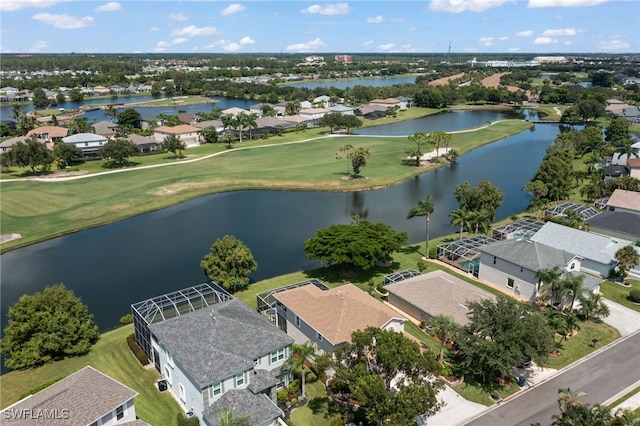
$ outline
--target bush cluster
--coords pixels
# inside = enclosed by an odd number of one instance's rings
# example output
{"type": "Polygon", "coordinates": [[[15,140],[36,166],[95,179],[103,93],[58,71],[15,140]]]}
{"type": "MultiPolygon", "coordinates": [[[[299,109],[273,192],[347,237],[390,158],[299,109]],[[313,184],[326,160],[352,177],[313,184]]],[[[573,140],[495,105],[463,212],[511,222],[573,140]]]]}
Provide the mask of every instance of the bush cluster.
{"type": "Polygon", "coordinates": [[[132,352],[139,362],[143,366],[149,363],[149,359],[146,354],[137,344],[135,340],[135,334],[130,334],[127,338],[127,343],[132,352]]]}
{"type": "Polygon", "coordinates": [[[177,416],[177,426],[199,426],[200,424],[198,417],[196,417],[186,418],[183,413],[178,413],[177,416]]]}
{"type": "Polygon", "coordinates": [[[634,290],[631,290],[629,296],[629,300],[635,303],[640,303],[640,290],[636,289],[632,289],[634,290]]]}

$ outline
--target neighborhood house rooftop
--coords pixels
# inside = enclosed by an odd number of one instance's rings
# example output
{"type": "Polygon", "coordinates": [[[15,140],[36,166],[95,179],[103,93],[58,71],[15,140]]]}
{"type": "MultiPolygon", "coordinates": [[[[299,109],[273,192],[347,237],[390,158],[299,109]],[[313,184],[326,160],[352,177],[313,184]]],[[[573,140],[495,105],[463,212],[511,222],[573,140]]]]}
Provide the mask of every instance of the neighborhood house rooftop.
{"type": "Polygon", "coordinates": [[[263,313],[268,310],[275,308],[276,304],[275,294],[292,289],[310,284],[312,284],[321,290],[329,290],[329,287],[324,284],[320,281],[316,279],[311,279],[305,281],[274,289],[264,292],[256,294],[257,302],[257,310],[259,313],[263,313]]]}

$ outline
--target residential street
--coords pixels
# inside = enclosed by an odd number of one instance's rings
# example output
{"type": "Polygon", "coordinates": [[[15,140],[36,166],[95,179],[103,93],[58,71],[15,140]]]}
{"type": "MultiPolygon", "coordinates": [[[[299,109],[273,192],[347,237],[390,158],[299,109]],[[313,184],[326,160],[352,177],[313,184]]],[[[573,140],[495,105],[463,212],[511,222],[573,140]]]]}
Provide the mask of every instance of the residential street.
{"type": "Polygon", "coordinates": [[[558,389],[568,387],[574,390],[588,393],[581,400],[588,403],[603,403],[616,395],[622,390],[640,381],[640,370],[638,366],[640,362],[640,331],[636,331],[628,336],[620,339],[611,345],[596,352],[544,382],[523,392],[507,402],[495,406],[480,417],[466,424],[474,426],[513,425],[549,425],[553,415],[559,412],[557,401],[558,389]]]}

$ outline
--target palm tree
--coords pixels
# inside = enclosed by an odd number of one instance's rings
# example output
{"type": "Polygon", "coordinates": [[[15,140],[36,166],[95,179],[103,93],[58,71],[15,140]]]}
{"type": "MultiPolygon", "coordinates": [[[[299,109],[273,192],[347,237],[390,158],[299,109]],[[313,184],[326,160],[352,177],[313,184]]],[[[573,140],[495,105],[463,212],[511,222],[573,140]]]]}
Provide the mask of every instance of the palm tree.
{"type": "Polygon", "coordinates": [[[580,302],[580,313],[585,321],[596,319],[604,318],[610,315],[610,310],[599,293],[589,292],[588,293],[579,295],[578,298],[580,302]]]}
{"type": "Polygon", "coordinates": [[[454,137],[450,134],[443,131],[436,131],[428,134],[428,139],[430,144],[435,146],[436,150],[436,158],[440,157],[439,156],[439,149],[442,145],[446,145],[448,148],[448,144],[452,141],[454,137]]]}
{"type": "Polygon", "coordinates": [[[559,288],[561,289],[562,293],[567,294],[571,297],[569,305],[570,312],[574,309],[574,305],[575,301],[579,294],[581,294],[583,289],[583,284],[585,277],[584,275],[567,273],[568,274],[563,274],[563,278],[561,280],[559,284],[559,288]]]}
{"type": "Polygon", "coordinates": [[[251,130],[257,128],[257,122],[256,124],[257,115],[254,113],[250,113],[252,114],[244,115],[243,113],[245,122],[244,124],[248,127],[249,131],[250,140],[252,140],[252,134],[251,130]]]}
{"type": "Polygon", "coordinates": [[[632,269],[636,265],[640,264],[640,255],[633,246],[629,245],[621,248],[615,253],[615,258],[617,261],[622,274],[626,274],[628,270],[632,269]]]}
{"type": "Polygon", "coordinates": [[[539,281],[538,294],[538,298],[541,300],[546,300],[550,293],[552,304],[556,301],[556,294],[562,274],[562,270],[559,266],[555,266],[551,268],[541,269],[536,272],[536,277],[539,281]],[[545,291],[542,290],[542,284],[546,285],[545,286],[545,291]],[[541,293],[547,293],[542,295],[541,293]]]}
{"type": "Polygon", "coordinates": [[[244,127],[247,126],[247,121],[248,115],[243,113],[236,114],[233,120],[234,129],[239,129],[239,142],[242,143],[242,139],[243,131],[244,127]]]}
{"type": "Polygon", "coordinates": [[[315,349],[308,340],[307,342],[301,345],[297,344],[293,344],[292,348],[293,356],[287,360],[287,364],[291,366],[292,370],[297,370],[299,367],[301,371],[301,386],[302,398],[306,399],[305,380],[306,373],[305,368],[305,362],[307,358],[315,353],[315,349]]]}
{"type": "Polygon", "coordinates": [[[426,199],[418,201],[418,205],[410,210],[407,215],[407,219],[424,216],[426,224],[426,236],[425,255],[428,259],[429,255],[429,234],[430,216],[434,210],[434,206],[432,196],[428,195],[426,199]]]}
{"type": "Polygon", "coordinates": [[[579,399],[580,397],[587,396],[585,392],[578,391],[574,391],[569,388],[563,388],[559,390],[558,403],[561,411],[565,412],[571,407],[575,405],[582,406],[583,404],[579,399]]]}
{"type": "Polygon", "coordinates": [[[251,417],[247,414],[234,415],[231,409],[227,408],[217,408],[218,416],[217,426],[251,426],[251,417]]]}
{"type": "Polygon", "coordinates": [[[477,211],[471,211],[467,220],[467,224],[473,226],[475,234],[479,234],[480,229],[485,233],[486,233],[490,223],[491,218],[489,213],[485,210],[481,210],[477,211]]]}
{"type": "Polygon", "coordinates": [[[112,105],[108,105],[105,111],[105,115],[110,118],[112,122],[115,120],[118,114],[117,109],[112,105]]]}
{"type": "Polygon", "coordinates": [[[441,364],[444,360],[444,349],[446,342],[450,340],[457,332],[459,327],[454,318],[448,315],[439,314],[430,321],[429,325],[440,341],[441,343],[439,357],[441,364]]]}
{"type": "Polygon", "coordinates": [[[235,129],[235,118],[233,115],[229,114],[222,117],[223,130],[225,134],[230,129],[235,129]]]}
{"type": "Polygon", "coordinates": [[[462,239],[462,235],[464,228],[465,224],[468,220],[471,214],[465,209],[460,208],[451,212],[450,211],[451,221],[451,225],[459,225],[459,235],[460,235],[459,239],[462,239]]]}

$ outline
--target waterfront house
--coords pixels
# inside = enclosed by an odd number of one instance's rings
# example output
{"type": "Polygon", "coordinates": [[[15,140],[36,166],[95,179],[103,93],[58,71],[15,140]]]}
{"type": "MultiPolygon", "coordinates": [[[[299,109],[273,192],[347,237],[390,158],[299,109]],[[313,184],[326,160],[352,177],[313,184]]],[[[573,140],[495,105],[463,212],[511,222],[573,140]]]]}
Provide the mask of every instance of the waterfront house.
{"type": "Polygon", "coordinates": [[[153,129],[154,134],[153,136],[156,141],[162,143],[167,136],[174,135],[188,147],[198,146],[199,142],[199,137],[201,129],[197,127],[185,124],[175,126],[160,126],[153,129]]]}
{"type": "Polygon", "coordinates": [[[86,366],[40,391],[21,400],[3,410],[0,414],[3,425],[37,426],[48,425],[106,426],[127,424],[132,425],[146,425],[147,423],[136,419],[134,400],[138,393],[112,378],[90,366],[86,366]]]}
{"type": "Polygon", "coordinates": [[[308,284],[273,294],[276,301],[277,321],[278,326],[299,342],[310,341],[319,349],[330,354],[338,347],[350,342],[352,333],[370,327],[374,327],[403,333],[406,319],[395,311],[352,284],[348,284],[332,289],[324,290],[312,284],[308,284]]]}
{"type": "Polygon", "coordinates": [[[117,132],[118,124],[110,121],[103,120],[95,123],[91,125],[93,133],[104,136],[110,138],[114,136],[117,132]]]}
{"type": "Polygon", "coordinates": [[[161,143],[149,137],[145,137],[134,133],[127,135],[126,139],[134,143],[138,148],[141,153],[148,153],[159,152],[163,150],[161,143]]]}
{"type": "Polygon", "coordinates": [[[78,133],[62,138],[63,142],[76,146],[82,153],[82,159],[92,159],[99,158],[99,149],[106,144],[107,140],[104,136],[91,133],[78,133]]]}
{"type": "Polygon", "coordinates": [[[25,135],[28,137],[35,137],[38,141],[46,144],[50,147],[52,147],[54,143],[61,140],[68,135],[69,129],[64,127],[58,126],[42,126],[31,130],[25,135]]]}

